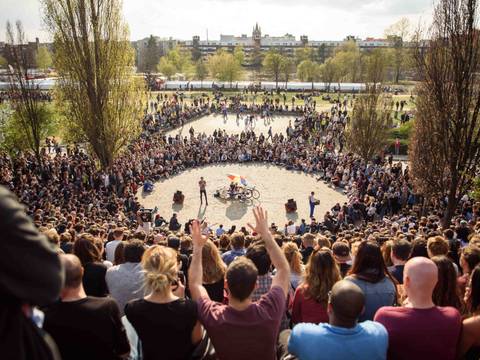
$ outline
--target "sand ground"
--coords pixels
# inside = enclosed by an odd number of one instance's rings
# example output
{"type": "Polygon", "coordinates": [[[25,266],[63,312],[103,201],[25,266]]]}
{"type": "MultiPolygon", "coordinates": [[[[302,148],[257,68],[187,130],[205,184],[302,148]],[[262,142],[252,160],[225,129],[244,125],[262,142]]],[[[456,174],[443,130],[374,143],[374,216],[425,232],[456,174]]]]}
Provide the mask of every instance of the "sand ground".
{"type": "Polygon", "coordinates": [[[234,224],[238,227],[254,220],[251,210],[254,205],[261,205],[266,208],[268,212],[269,222],[275,222],[279,227],[284,225],[290,218],[298,223],[303,218],[307,219],[309,214],[308,196],[311,191],[315,192],[317,198],[322,202],[316,207],[315,216],[320,219],[336,202],[343,203],[347,198],[341,193],[316,180],[313,176],[298,172],[289,171],[283,168],[269,164],[257,163],[247,164],[229,164],[215,165],[188,170],[179,175],[155,184],[155,189],[151,194],[145,195],[140,191],[138,195],[141,203],[148,208],[158,207],[159,213],[168,220],[174,211],[178,214],[179,220],[183,223],[192,218],[206,218],[210,224],[222,224],[226,227],[234,224]],[[213,196],[216,189],[230,184],[226,176],[231,173],[245,176],[249,184],[259,190],[261,197],[257,200],[242,202],[235,200],[222,200],[213,196]],[[198,181],[202,175],[207,183],[208,206],[200,204],[198,181]],[[284,205],[289,198],[295,199],[298,207],[297,213],[287,215],[284,205]],[[183,206],[173,205],[173,193],[179,189],[185,194],[185,200],[183,206]]]}
{"type": "MultiPolygon", "coordinates": [[[[244,118],[245,119],[246,115],[241,116],[241,119],[237,122],[235,114],[228,114],[226,122],[221,114],[211,114],[189,123],[182,127],[167,132],[167,134],[173,136],[179,134],[183,136],[188,136],[190,127],[193,127],[196,133],[204,133],[208,135],[212,134],[217,129],[226,130],[227,134],[238,134],[246,129],[244,118]]],[[[258,134],[263,133],[266,137],[269,128],[271,125],[273,133],[281,133],[285,134],[290,120],[292,123],[292,127],[295,120],[295,116],[274,116],[271,121],[258,117],[256,121],[254,121],[253,130],[258,134]]],[[[251,130],[251,127],[246,128],[251,130]]]]}

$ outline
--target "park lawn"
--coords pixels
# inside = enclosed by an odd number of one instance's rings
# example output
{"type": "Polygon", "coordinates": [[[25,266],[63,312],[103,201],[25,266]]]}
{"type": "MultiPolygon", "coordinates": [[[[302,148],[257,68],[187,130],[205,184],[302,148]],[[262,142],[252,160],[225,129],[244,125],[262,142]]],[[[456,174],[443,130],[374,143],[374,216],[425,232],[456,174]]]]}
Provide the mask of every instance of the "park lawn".
{"type": "MultiPolygon", "coordinates": [[[[198,98],[206,94],[211,100],[213,97],[213,91],[182,91],[166,90],[168,91],[149,92],[150,98],[152,100],[159,94],[167,94],[170,98],[174,93],[184,94],[184,100],[187,104],[191,104],[194,98],[198,98]]],[[[398,95],[392,95],[392,100],[395,102],[404,100],[408,101],[402,110],[409,112],[415,109],[415,104],[411,101],[410,94],[400,94],[398,95]]],[[[319,96],[315,96],[312,98],[316,101],[317,107],[317,111],[329,111],[332,105],[330,101],[321,99],[327,93],[320,93],[319,96]]],[[[301,93],[288,92],[286,95],[286,104],[290,106],[292,97],[296,97],[295,105],[303,105],[303,100],[297,98],[301,93]]],[[[225,91],[223,96],[232,97],[230,96],[242,95],[246,96],[249,103],[253,102],[254,98],[254,94],[244,94],[238,91],[225,91]]],[[[257,104],[261,103],[264,96],[263,93],[258,92],[254,100],[257,104]]],[[[354,93],[340,93],[340,99],[343,100],[346,94],[350,101],[354,93]]],[[[273,96],[274,99],[279,99],[281,104],[283,104],[283,92],[279,95],[275,94],[273,96]]],[[[400,120],[400,112],[398,116],[398,119],[393,120],[396,125],[400,120]]],[[[334,99],[339,95],[335,94],[329,94],[332,99],[334,99]]],[[[394,114],[394,111],[392,111],[392,118],[394,114]]]]}

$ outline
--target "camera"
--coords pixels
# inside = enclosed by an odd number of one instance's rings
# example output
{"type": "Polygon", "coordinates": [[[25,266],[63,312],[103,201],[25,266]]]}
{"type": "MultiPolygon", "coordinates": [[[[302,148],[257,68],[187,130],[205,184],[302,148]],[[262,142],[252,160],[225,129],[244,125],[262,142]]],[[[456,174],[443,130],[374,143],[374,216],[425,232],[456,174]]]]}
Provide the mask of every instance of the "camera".
{"type": "Polygon", "coordinates": [[[143,222],[150,222],[152,221],[152,217],[153,209],[141,209],[140,212],[140,217],[143,222]]]}

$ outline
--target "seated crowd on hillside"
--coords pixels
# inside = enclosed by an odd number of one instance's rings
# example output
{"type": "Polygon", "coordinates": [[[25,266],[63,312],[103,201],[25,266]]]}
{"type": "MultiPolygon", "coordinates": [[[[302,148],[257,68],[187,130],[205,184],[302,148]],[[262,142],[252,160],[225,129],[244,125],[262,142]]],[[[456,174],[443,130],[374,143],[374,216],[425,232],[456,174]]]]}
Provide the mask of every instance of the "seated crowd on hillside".
{"type": "MultiPolygon", "coordinates": [[[[152,126],[153,112],[147,111],[143,134],[106,170],[96,170],[94,158],[79,150],[43,154],[41,160],[28,153],[0,157],[0,220],[0,299],[0,352],[5,358],[26,359],[35,354],[37,359],[349,359],[478,359],[480,355],[480,205],[464,196],[449,227],[440,225],[445,203],[441,198],[434,207],[419,208],[420,198],[413,192],[408,169],[381,158],[368,163],[352,154],[343,152],[343,130],[347,120],[347,101],[335,103],[329,112],[316,113],[307,101],[285,134],[267,136],[250,131],[234,136],[217,130],[214,135],[196,134],[193,128],[188,137],[167,137],[152,126]],[[229,230],[186,218],[184,227],[176,215],[160,214],[146,218],[136,195],[143,182],[157,180],[179,173],[185,169],[217,162],[262,161],[309,173],[341,189],[349,196],[345,205],[337,204],[321,218],[283,226],[270,224],[263,208],[253,209],[255,223],[232,226],[229,230]]],[[[167,113],[157,107],[169,107],[169,116],[176,112],[177,99],[159,99],[155,112],[163,122],[167,113]]],[[[234,106],[236,99],[223,100],[223,105],[234,106]]]]}

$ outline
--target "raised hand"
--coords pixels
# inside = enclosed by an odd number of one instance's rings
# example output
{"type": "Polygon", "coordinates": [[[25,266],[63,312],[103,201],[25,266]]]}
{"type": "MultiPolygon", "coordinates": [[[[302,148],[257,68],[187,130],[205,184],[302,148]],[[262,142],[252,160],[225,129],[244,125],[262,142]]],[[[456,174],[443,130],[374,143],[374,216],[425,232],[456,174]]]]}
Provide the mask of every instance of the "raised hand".
{"type": "Polygon", "coordinates": [[[255,227],[253,226],[249,223],[247,224],[252,230],[253,231],[259,234],[264,238],[270,234],[269,230],[268,221],[268,215],[267,211],[262,208],[261,206],[258,206],[253,209],[253,213],[256,221],[256,223],[255,227]]]}
{"type": "Polygon", "coordinates": [[[206,236],[202,235],[202,231],[201,226],[199,220],[194,220],[190,226],[190,231],[192,238],[193,246],[196,247],[203,247],[208,239],[207,238],[206,236]]]}

